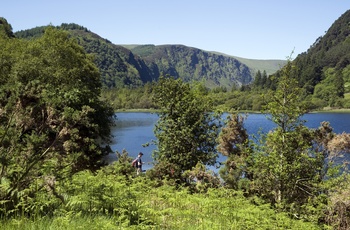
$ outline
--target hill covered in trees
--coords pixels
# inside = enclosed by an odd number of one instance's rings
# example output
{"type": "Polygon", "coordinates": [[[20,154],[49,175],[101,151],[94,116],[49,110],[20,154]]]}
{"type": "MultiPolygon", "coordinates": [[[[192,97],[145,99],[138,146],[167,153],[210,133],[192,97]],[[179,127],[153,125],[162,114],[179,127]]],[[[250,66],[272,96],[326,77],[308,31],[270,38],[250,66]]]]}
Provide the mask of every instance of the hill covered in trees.
{"type": "MultiPolygon", "coordinates": [[[[107,88],[118,88],[126,86],[135,87],[141,86],[148,82],[157,81],[160,76],[169,74],[175,78],[180,78],[187,82],[194,81],[202,81],[208,88],[240,86],[250,84],[253,80],[257,70],[264,71],[271,73],[277,71],[281,66],[284,61],[272,60],[264,60],[269,65],[262,65],[260,60],[245,59],[250,62],[244,62],[237,58],[222,54],[207,51],[182,45],[163,45],[159,46],[151,45],[144,45],[124,46],[113,44],[108,40],[103,38],[84,27],[76,24],[63,24],[57,28],[67,30],[72,36],[77,39],[79,44],[83,46],[86,52],[95,55],[95,62],[101,73],[103,85],[107,88]]],[[[41,36],[47,26],[42,26],[26,30],[16,32],[15,36],[19,38],[31,38],[41,36]]]]}
{"type": "MultiPolygon", "coordinates": [[[[348,10],[336,20],[323,36],[318,37],[307,51],[297,56],[293,61],[294,68],[293,77],[299,82],[299,86],[305,90],[305,99],[316,107],[350,107],[350,103],[349,99],[350,95],[350,28],[350,10],[348,10]]],[[[278,76],[279,72],[275,75],[278,76]]]]}

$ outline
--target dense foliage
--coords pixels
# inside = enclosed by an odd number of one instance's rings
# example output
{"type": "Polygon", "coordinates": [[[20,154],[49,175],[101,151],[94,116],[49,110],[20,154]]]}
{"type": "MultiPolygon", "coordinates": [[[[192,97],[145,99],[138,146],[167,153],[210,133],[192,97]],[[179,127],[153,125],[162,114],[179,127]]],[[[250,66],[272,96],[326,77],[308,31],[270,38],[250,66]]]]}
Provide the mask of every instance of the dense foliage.
{"type": "Polygon", "coordinates": [[[221,167],[219,172],[221,177],[226,183],[226,187],[234,189],[240,189],[244,190],[247,189],[245,184],[247,181],[247,179],[251,179],[251,175],[249,175],[247,170],[248,164],[248,158],[250,155],[252,150],[249,145],[248,134],[244,127],[244,117],[233,112],[227,117],[226,124],[222,129],[219,136],[217,140],[218,144],[217,148],[221,154],[227,157],[227,159],[224,163],[223,167],[221,167]]]}
{"type": "Polygon", "coordinates": [[[322,186],[323,181],[328,177],[329,182],[332,178],[326,173],[330,168],[331,161],[328,157],[327,143],[334,135],[325,123],[320,129],[314,131],[306,127],[301,119],[306,110],[301,101],[300,94],[301,89],[297,87],[297,82],[291,76],[294,69],[290,61],[283,69],[283,74],[279,80],[276,91],[267,96],[266,112],[277,127],[267,134],[264,141],[264,145],[258,147],[257,151],[254,151],[248,171],[252,175],[253,189],[278,207],[283,208],[293,206],[294,212],[298,213],[298,208],[306,203],[311,199],[318,196],[324,188],[322,186]]]}
{"type": "MultiPolygon", "coordinates": [[[[265,134],[261,133],[258,142],[249,139],[243,124],[244,118],[236,114],[230,115],[225,127],[220,132],[218,149],[227,157],[224,167],[219,172],[228,187],[245,191],[248,196],[257,195],[278,209],[290,212],[296,217],[311,220],[325,222],[329,220],[341,223],[341,229],[347,229],[348,216],[343,214],[349,209],[347,198],[341,204],[331,202],[329,207],[332,211],[330,216],[327,209],[331,191],[338,191],[331,197],[339,202],[339,196],[343,197],[345,187],[336,189],[337,183],[344,180],[343,176],[347,177],[347,173],[343,174],[338,170],[342,165],[335,166],[335,159],[339,159],[342,151],[349,152],[349,134],[336,135],[332,132],[332,128],[325,122],[317,129],[309,129],[304,125],[305,121],[300,119],[306,110],[301,100],[301,90],[297,85],[296,80],[290,77],[294,69],[291,61],[283,68],[283,74],[279,80],[276,91],[272,91],[265,96],[267,103],[264,111],[272,121],[276,124],[276,128],[265,134]],[[344,207],[339,210],[343,216],[334,217],[332,212],[339,207],[344,207]]],[[[344,186],[349,188],[347,181],[344,186]]]]}
{"type": "Polygon", "coordinates": [[[303,88],[305,92],[304,99],[314,107],[350,107],[350,102],[347,96],[350,92],[349,84],[350,52],[350,41],[348,37],[350,30],[348,23],[350,19],[350,10],[348,10],[336,20],[328,30],[325,35],[318,38],[312,46],[305,52],[297,56],[293,62],[297,70],[291,76],[298,81],[299,87],[303,88]]]}
{"type": "Polygon", "coordinates": [[[67,33],[49,27],[43,36],[38,39],[30,41],[20,40],[6,36],[0,36],[0,171],[0,178],[1,182],[0,191],[0,215],[7,215],[14,211],[26,213],[32,211],[32,201],[41,190],[48,190],[55,193],[54,183],[84,169],[96,169],[103,165],[102,157],[109,152],[109,147],[103,147],[110,139],[113,112],[110,107],[99,99],[101,87],[100,76],[97,69],[91,59],[77,43],[69,38],[67,33]]]}
{"type": "Polygon", "coordinates": [[[12,26],[8,23],[6,19],[2,17],[0,17],[0,30],[1,36],[8,37],[14,37],[14,35],[12,31],[12,26]]]}
{"type": "MultiPolygon", "coordinates": [[[[130,86],[135,87],[140,86],[147,82],[151,82],[159,76],[153,73],[154,70],[146,65],[142,59],[135,57],[131,51],[121,46],[112,44],[109,40],[101,38],[101,37],[82,26],[73,23],[71,24],[67,24],[63,23],[61,26],[57,26],[58,29],[66,30],[72,38],[76,39],[79,45],[81,45],[88,54],[92,54],[94,57],[94,62],[97,66],[101,75],[101,80],[104,88],[119,88],[125,86],[130,86]]],[[[19,38],[24,38],[28,39],[42,36],[42,35],[47,27],[43,25],[42,27],[38,27],[28,30],[19,31],[14,34],[19,38]]]]}
{"type": "Polygon", "coordinates": [[[216,161],[217,153],[215,148],[219,125],[216,121],[218,121],[219,113],[218,115],[211,113],[213,106],[211,102],[207,97],[200,86],[192,88],[189,83],[184,83],[181,79],[175,80],[172,78],[161,78],[158,83],[155,92],[154,100],[159,108],[159,119],[155,127],[155,135],[157,138],[157,150],[154,154],[154,159],[158,162],[154,169],[160,171],[164,168],[173,170],[169,173],[178,178],[186,170],[190,170],[199,163],[206,165],[214,165],[216,161]]]}
{"type": "Polygon", "coordinates": [[[152,99],[154,96],[154,83],[146,83],[143,87],[131,88],[126,88],[126,87],[118,89],[110,89],[102,91],[102,96],[104,100],[109,101],[115,110],[127,110],[138,109],[149,110],[154,109],[157,107],[152,99]]]}
{"type": "Polygon", "coordinates": [[[39,206],[37,210],[32,213],[37,215],[28,218],[23,217],[0,222],[1,229],[107,229],[220,229],[224,228],[231,229],[321,229],[316,224],[304,222],[299,220],[294,220],[284,213],[277,213],[258,198],[246,199],[240,191],[228,190],[223,188],[217,189],[212,189],[205,193],[192,194],[185,188],[177,188],[167,185],[155,187],[154,182],[145,177],[125,177],[118,173],[127,165],[130,167],[130,162],[119,161],[94,173],[83,171],[74,175],[70,181],[57,185],[57,189],[65,195],[65,203],[63,204],[53,196],[41,196],[42,201],[38,199],[34,202],[39,206]],[[51,203],[51,210],[46,210],[46,214],[54,212],[53,216],[49,215],[38,215],[40,208],[40,202],[47,203],[49,199],[51,203]]]}

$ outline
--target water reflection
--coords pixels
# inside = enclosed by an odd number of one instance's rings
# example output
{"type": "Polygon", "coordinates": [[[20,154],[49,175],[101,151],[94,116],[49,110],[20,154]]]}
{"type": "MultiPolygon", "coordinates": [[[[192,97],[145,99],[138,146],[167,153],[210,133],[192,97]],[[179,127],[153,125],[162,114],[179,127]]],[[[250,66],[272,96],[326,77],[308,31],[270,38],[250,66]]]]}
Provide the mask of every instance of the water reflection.
{"type": "Polygon", "coordinates": [[[139,152],[144,152],[143,159],[146,163],[143,168],[147,170],[152,167],[152,152],[156,147],[151,143],[155,138],[153,130],[155,124],[158,119],[158,115],[153,113],[117,113],[116,126],[112,130],[112,134],[114,137],[111,147],[114,153],[107,156],[106,161],[111,162],[115,161],[117,158],[115,154],[116,150],[121,153],[124,149],[128,152],[131,157],[135,158],[139,152]]]}

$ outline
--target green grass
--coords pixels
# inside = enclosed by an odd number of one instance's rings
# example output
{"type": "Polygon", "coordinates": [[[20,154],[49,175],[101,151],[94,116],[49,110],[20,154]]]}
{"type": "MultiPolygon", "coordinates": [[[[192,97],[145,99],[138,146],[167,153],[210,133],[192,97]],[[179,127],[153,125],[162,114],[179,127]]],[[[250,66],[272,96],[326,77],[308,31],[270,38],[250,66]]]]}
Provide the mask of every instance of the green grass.
{"type": "Polygon", "coordinates": [[[63,229],[68,230],[90,230],[117,229],[121,229],[122,226],[118,226],[113,218],[106,216],[81,216],[78,214],[72,214],[66,216],[50,218],[44,217],[35,220],[31,220],[27,218],[12,219],[8,221],[0,223],[0,229],[13,230],[59,230],[63,229]]]}
{"type": "Polygon", "coordinates": [[[103,229],[184,229],[188,230],[207,229],[304,229],[312,230],[321,228],[315,224],[305,222],[298,220],[292,219],[284,213],[277,213],[267,205],[262,203],[258,199],[248,200],[241,193],[226,189],[218,189],[210,191],[205,194],[189,194],[186,190],[176,191],[173,187],[163,186],[163,187],[150,189],[148,192],[142,192],[135,202],[138,207],[138,213],[140,220],[139,224],[130,225],[129,221],[122,221],[121,216],[100,214],[90,215],[83,215],[79,213],[71,212],[65,212],[52,218],[47,217],[43,217],[32,220],[25,218],[12,219],[0,222],[0,229],[15,230],[19,229],[23,230],[46,229],[50,230],[63,229],[80,229],[87,230],[94,229],[98,230],[103,229]]]}
{"type": "Polygon", "coordinates": [[[161,229],[252,229],[319,229],[319,227],[311,223],[307,223],[291,219],[285,214],[277,213],[267,205],[254,205],[251,200],[246,199],[241,193],[225,189],[213,190],[207,194],[189,194],[185,192],[175,192],[160,190],[154,190],[153,194],[148,194],[148,205],[154,214],[154,217],[161,229]]]}
{"type": "Polygon", "coordinates": [[[265,60],[253,59],[243,58],[235,56],[233,56],[217,52],[211,52],[220,55],[222,55],[235,58],[236,59],[247,66],[252,69],[256,72],[259,70],[262,72],[265,70],[267,74],[268,75],[269,75],[273,74],[279,70],[285,65],[287,61],[285,60],[265,60]]]}
{"type": "Polygon", "coordinates": [[[123,46],[123,47],[128,49],[131,50],[139,46],[142,46],[142,44],[116,44],[122,46],[123,46]]]}
{"type": "Polygon", "coordinates": [[[347,99],[345,100],[350,99],[350,93],[345,93],[344,95],[344,99],[347,99]]]}
{"type": "MultiPolygon", "coordinates": [[[[212,229],[295,229],[322,229],[318,224],[295,219],[283,212],[278,212],[258,198],[246,198],[242,192],[222,187],[214,189],[210,189],[204,193],[190,193],[190,188],[175,188],[172,181],[162,181],[162,186],[145,176],[135,177],[127,177],[119,175],[127,166],[130,171],[134,170],[127,165],[115,163],[93,173],[87,170],[78,173],[65,182],[61,183],[58,189],[65,195],[65,204],[61,203],[59,199],[50,198],[51,205],[43,206],[44,201],[49,202],[47,196],[37,196],[38,201],[33,201],[29,204],[38,206],[30,210],[38,210],[38,213],[32,213],[30,218],[22,216],[14,218],[0,218],[0,229],[13,230],[61,230],[80,229],[84,230],[123,229],[183,229],[187,230],[212,229]],[[51,213],[49,217],[46,213],[51,213]]],[[[20,212],[7,212],[8,215],[15,214],[20,212]]]]}

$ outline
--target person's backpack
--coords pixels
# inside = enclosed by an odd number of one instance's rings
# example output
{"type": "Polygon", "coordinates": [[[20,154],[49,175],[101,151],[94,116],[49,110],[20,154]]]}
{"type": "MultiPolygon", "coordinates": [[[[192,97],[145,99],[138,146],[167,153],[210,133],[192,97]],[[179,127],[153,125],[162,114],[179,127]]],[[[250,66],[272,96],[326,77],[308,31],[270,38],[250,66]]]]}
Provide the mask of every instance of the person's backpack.
{"type": "Polygon", "coordinates": [[[133,160],[132,163],[132,167],[136,167],[137,166],[137,162],[138,158],[137,158],[133,160]]]}

